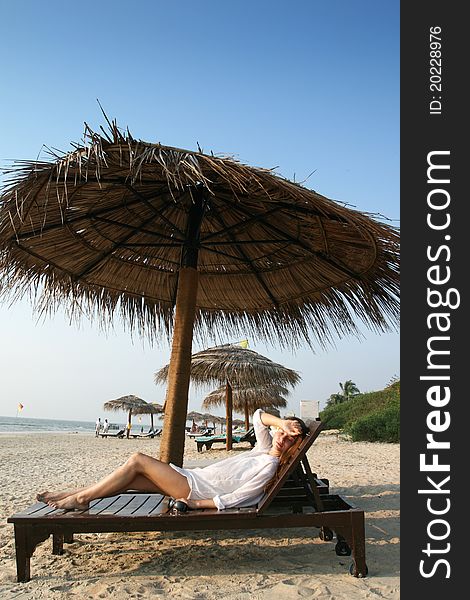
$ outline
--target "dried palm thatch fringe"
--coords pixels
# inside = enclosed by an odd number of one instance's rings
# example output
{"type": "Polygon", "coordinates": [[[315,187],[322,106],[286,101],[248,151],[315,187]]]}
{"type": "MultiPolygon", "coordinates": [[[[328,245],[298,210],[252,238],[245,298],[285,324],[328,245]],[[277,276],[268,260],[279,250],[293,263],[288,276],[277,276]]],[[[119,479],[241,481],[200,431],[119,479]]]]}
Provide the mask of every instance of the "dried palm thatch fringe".
{"type": "MultiPolygon", "coordinates": [[[[280,396],[288,394],[287,390],[284,386],[294,386],[301,381],[300,375],[295,371],[283,366],[256,352],[242,347],[237,344],[225,344],[201,351],[192,355],[190,376],[193,383],[200,386],[229,382],[233,390],[233,400],[245,390],[248,396],[257,389],[261,388],[266,389],[280,396]]],[[[155,373],[155,384],[166,384],[168,377],[169,366],[168,364],[155,373]]],[[[222,389],[225,403],[225,385],[222,389]]]]}
{"type": "MultiPolygon", "coordinates": [[[[283,386],[277,385],[265,385],[267,386],[247,387],[238,387],[236,386],[232,388],[233,410],[239,413],[243,413],[247,409],[249,414],[253,414],[256,409],[261,408],[265,409],[269,407],[284,408],[287,406],[287,400],[285,396],[289,396],[289,390],[283,386]]],[[[221,406],[225,405],[226,399],[226,390],[225,386],[221,386],[207,395],[203,400],[202,408],[207,409],[216,406],[221,406]]]]}
{"type": "Polygon", "coordinates": [[[103,406],[104,410],[115,411],[115,412],[132,410],[132,414],[159,414],[163,412],[163,407],[155,403],[149,403],[134,395],[127,395],[116,399],[105,402],[103,406]]]}
{"type": "Polygon", "coordinates": [[[218,157],[135,140],[129,132],[121,133],[114,121],[104,136],[87,129],[84,142],[67,154],[55,156],[53,161],[22,161],[9,174],[11,179],[0,196],[0,297],[14,300],[29,294],[38,311],[47,313],[65,305],[72,319],[85,314],[106,326],[118,315],[127,326],[152,340],[162,334],[171,337],[181,252],[187,245],[187,222],[196,189],[204,189],[205,211],[198,243],[198,270],[200,275],[195,332],[199,340],[207,339],[206,334],[223,331],[227,336],[251,335],[282,346],[316,341],[321,347],[346,334],[358,332],[357,319],[376,332],[397,327],[399,303],[399,236],[396,229],[360,212],[341,205],[267,170],[244,165],[231,158],[218,157]]]}

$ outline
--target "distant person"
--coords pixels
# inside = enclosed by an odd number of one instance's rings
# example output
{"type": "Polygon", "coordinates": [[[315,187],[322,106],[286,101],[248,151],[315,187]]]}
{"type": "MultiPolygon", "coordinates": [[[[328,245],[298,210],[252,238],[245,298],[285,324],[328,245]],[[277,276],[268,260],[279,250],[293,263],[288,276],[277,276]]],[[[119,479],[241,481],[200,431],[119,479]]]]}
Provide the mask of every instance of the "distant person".
{"type": "Polygon", "coordinates": [[[101,428],[102,425],[101,420],[99,417],[96,421],[95,426],[95,437],[99,437],[99,435],[101,428]]]}
{"type": "Polygon", "coordinates": [[[216,508],[220,510],[227,508],[243,506],[251,506],[259,502],[265,493],[266,488],[275,476],[280,466],[287,462],[295,448],[296,439],[305,437],[309,431],[305,423],[295,417],[281,419],[258,409],[254,414],[253,422],[257,443],[253,450],[230,457],[201,468],[188,469],[165,463],[139,452],[132,454],[125,463],[99,482],[90,486],[70,492],[55,493],[46,491],[37,495],[37,499],[54,507],[69,510],[87,508],[92,500],[117,494],[129,489],[152,493],[164,494],[183,501],[190,508],[216,508]],[[274,434],[270,433],[269,427],[275,428],[274,434]]]}
{"type": "Polygon", "coordinates": [[[105,419],[104,422],[103,428],[103,432],[104,434],[108,433],[109,427],[109,423],[107,419],[105,419]]]}

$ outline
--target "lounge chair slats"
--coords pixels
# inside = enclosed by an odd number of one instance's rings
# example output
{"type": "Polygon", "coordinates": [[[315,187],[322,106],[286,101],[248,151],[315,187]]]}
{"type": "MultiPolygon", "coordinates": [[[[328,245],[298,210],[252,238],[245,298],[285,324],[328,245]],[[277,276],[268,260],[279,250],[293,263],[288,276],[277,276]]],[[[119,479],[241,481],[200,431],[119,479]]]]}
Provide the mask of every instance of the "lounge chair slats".
{"type": "Polygon", "coordinates": [[[330,494],[328,480],[320,479],[311,471],[306,454],[321,430],[321,422],[314,422],[307,437],[299,442],[288,463],[280,467],[278,475],[258,506],[223,510],[209,509],[175,513],[168,510],[168,498],[158,494],[150,494],[130,491],[126,493],[93,501],[87,510],[70,511],[56,510],[42,503],[37,503],[10,517],[7,521],[14,524],[17,570],[18,581],[30,581],[30,560],[36,546],[53,534],[53,554],[62,554],[63,543],[73,541],[73,533],[85,533],[146,531],[184,531],[254,529],[296,527],[319,527],[322,540],[331,540],[335,531],[337,536],[336,552],[342,556],[351,552],[354,561],[351,572],[355,576],[366,576],[364,512],[352,506],[342,496],[330,494]]]}
{"type": "Polygon", "coordinates": [[[132,513],[134,517],[153,515],[157,514],[163,510],[166,511],[166,506],[163,506],[164,496],[158,494],[146,495],[145,500],[139,508],[132,513]]]}

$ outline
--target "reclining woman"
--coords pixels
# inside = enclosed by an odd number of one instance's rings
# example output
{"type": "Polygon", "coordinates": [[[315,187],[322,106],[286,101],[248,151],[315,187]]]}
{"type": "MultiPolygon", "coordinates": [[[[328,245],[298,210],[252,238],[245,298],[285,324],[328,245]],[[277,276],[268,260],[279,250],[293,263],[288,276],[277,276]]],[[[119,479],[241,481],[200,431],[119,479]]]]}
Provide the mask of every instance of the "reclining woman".
{"type": "Polygon", "coordinates": [[[46,503],[53,507],[70,510],[87,508],[92,500],[121,493],[127,490],[135,490],[151,493],[158,493],[170,496],[184,502],[189,509],[204,508],[216,508],[220,510],[233,507],[251,506],[259,502],[265,493],[265,489],[276,473],[279,466],[287,460],[297,439],[305,437],[309,430],[305,423],[296,417],[280,418],[258,409],[253,416],[253,422],[257,443],[251,451],[245,452],[204,467],[188,469],[165,463],[141,453],[135,453],[121,466],[96,484],[77,490],[59,493],[45,492],[37,495],[37,499],[46,503]],[[269,428],[275,428],[272,436],[269,428]]]}

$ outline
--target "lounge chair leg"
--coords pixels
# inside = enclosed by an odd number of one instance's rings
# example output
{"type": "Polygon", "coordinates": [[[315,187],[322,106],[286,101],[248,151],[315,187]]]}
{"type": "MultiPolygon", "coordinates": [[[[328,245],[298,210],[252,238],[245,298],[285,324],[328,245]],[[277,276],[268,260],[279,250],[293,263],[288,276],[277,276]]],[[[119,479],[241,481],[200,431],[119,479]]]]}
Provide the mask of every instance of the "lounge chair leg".
{"type": "Polygon", "coordinates": [[[365,534],[364,511],[351,511],[351,518],[352,540],[352,553],[354,562],[351,566],[350,572],[353,576],[362,578],[367,576],[368,570],[365,560],[365,534]]]}
{"type": "Polygon", "coordinates": [[[17,582],[26,582],[30,580],[30,560],[31,554],[28,552],[29,540],[31,532],[28,528],[20,526],[15,524],[14,531],[15,529],[15,543],[16,555],[17,577],[17,582]]]}
{"type": "Polygon", "coordinates": [[[52,554],[55,555],[61,555],[63,554],[63,550],[64,536],[63,532],[59,532],[61,533],[53,533],[52,554]]]}
{"type": "Polygon", "coordinates": [[[64,543],[65,543],[69,544],[74,543],[74,534],[72,533],[64,533],[64,543]]]}
{"type": "Polygon", "coordinates": [[[37,545],[48,538],[50,533],[42,529],[36,528],[26,525],[22,525],[14,524],[15,538],[16,561],[17,571],[17,582],[26,582],[31,579],[30,570],[30,560],[37,545]]]}

